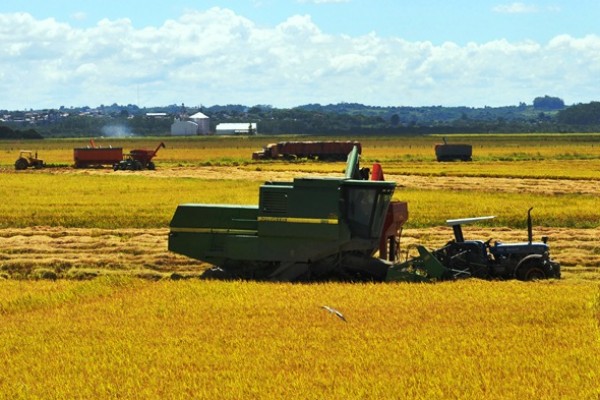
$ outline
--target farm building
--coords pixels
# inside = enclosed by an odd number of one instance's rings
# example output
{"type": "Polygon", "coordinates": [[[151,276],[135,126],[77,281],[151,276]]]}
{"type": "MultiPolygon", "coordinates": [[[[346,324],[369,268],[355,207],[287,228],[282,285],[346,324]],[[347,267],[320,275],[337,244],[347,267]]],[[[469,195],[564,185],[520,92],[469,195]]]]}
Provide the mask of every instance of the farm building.
{"type": "Polygon", "coordinates": [[[221,123],[216,126],[216,135],[252,135],[257,134],[257,123],[221,123]]]}
{"type": "Polygon", "coordinates": [[[194,135],[205,135],[210,133],[210,119],[205,115],[199,112],[191,116],[190,116],[188,120],[175,119],[174,123],[171,126],[171,135],[175,136],[194,135]]]}
{"type": "Polygon", "coordinates": [[[210,118],[204,114],[200,112],[198,112],[189,117],[189,119],[193,122],[195,122],[198,126],[198,134],[203,135],[209,134],[210,132],[210,118]]]}
{"type": "Polygon", "coordinates": [[[175,121],[171,126],[171,136],[182,136],[197,135],[199,129],[197,123],[190,121],[175,120],[175,121]]]}

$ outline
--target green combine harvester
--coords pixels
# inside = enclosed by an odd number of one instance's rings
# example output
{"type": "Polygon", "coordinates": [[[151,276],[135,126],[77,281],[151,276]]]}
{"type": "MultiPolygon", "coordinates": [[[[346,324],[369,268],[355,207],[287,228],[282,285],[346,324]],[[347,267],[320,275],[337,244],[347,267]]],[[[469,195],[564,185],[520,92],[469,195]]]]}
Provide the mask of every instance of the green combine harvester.
{"type": "MultiPolygon", "coordinates": [[[[203,274],[207,278],[230,279],[244,279],[299,282],[331,280],[358,281],[428,281],[470,276],[471,265],[457,265],[462,257],[469,263],[473,260],[460,251],[445,258],[443,251],[431,252],[423,247],[418,247],[419,256],[402,263],[397,263],[400,231],[409,214],[405,202],[392,201],[396,183],[383,180],[383,174],[377,163],[373,167],[372,179],[368,181],[369,169],[359,167],[359,154],[356,146],[348,156],[344,178],[296,178],[291,182],[265,182],[260,188],[258,206],[195,204],[179,204],[170,224],[169,250],[214,265],[203,274]],[[388,259],[379,259],[378,255],[389,255],[388,259]]],[[[493,267],[488,266],[489,277],[496,277],[493,267]]],[[[536,255],[536,261],[549,262],[548,256],[538,261],[536,255]]],[[[542,278],[538,272],[531,278],[542,278]]],[[[548,248],[544,242],[540,251],[548,248]]],[[[479,277],[481,267],[476,265],[479,277]]],[[[545,274],[549,269],[542,266],[545,274]]]]}

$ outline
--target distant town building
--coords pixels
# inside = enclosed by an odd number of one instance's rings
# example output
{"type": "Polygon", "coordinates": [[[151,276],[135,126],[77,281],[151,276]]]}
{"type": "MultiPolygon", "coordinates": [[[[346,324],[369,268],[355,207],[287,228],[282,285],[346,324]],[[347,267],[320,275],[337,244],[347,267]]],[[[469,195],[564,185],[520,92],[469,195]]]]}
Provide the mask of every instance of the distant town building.
{"type": "Polygon", "coordinates": [[[221,123],[216,126],[216,135],[252,135],[257,134],[257,123],[221,123]]]}

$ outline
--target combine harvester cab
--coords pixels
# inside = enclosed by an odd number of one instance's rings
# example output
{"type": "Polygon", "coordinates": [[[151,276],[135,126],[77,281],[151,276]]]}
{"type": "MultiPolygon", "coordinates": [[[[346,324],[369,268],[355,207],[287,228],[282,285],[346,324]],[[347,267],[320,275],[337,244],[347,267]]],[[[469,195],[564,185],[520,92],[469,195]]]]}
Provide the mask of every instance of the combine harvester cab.
{"type": "MultiPolygon", "coordinates": [[[[284,281],[301,281],[335,279],[384,281],[391,262],[374,257],[380,246],[382,232],[395,187],[395,182],[361,180],[358,164],[358,151],[356,148],[349,154],[345,178],[297,178],[290,182],[266,182],[260,188],[258,206],[237,206],[194,204],[179,204],[170,224],[169,250],[218,266],[207,272],[206,276],[235,279],[250,279],[284,281]]],[[[401,226],[407,217],[406,206],[404,215],[395,217],[395,223],[401,226]]]]}

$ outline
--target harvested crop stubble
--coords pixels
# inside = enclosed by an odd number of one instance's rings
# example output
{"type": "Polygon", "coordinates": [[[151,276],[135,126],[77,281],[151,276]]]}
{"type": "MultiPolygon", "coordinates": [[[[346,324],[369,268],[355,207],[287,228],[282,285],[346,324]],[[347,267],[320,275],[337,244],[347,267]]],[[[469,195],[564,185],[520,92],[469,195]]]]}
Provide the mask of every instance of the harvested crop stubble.
{"type": "MultiPolygon", "coordinates": [[[[208,265],[192,259],[174,254],[167,250],[168,229],[120,229],[116,230],[54,227],[0,229],[0,258],[1,272],[12,277],[36,277],[36,271],[47,270],[55,272],[58,278],[75,279],[84,279],[106,274],[124,274],[155,279],[170,276],[174,273],[183,276],[198,276],[208,265]]],[[[553,257],[566,267],[577,267],[573,270],[588,269],[593,272],[588,278],[600,280],[600,272],[597,268],[600,262],[597,239],[600,235],[600,228],[591,229],[535,228],[535,241],[543,235],[549,236],[553,257]]],[[[406,255],[406,251],[416,244],[422,244],[432,249],[443,246],[453,235],[450,227],[429,228],[404,230],[401,244],[402,260],[406,255]]],[[[526,232],[518,229],[465,227],[466,238],[494,239],[506,242],[527,240],[526,232]]]]}
{"type": "Polygon", "coordinates": [[[14,277],[24,277],[35,275],[35,270],[48,269],[55,271],[59,278],[81,279],[109,273],[123,273],[150,278],[160,278],[167,274],[198,271],[197,263],[167,251],[167,229],[127,229],[113,230],[52,227],[35,227],[20,229],[0,229],[0,259],[3,271],[14,277]]]}

